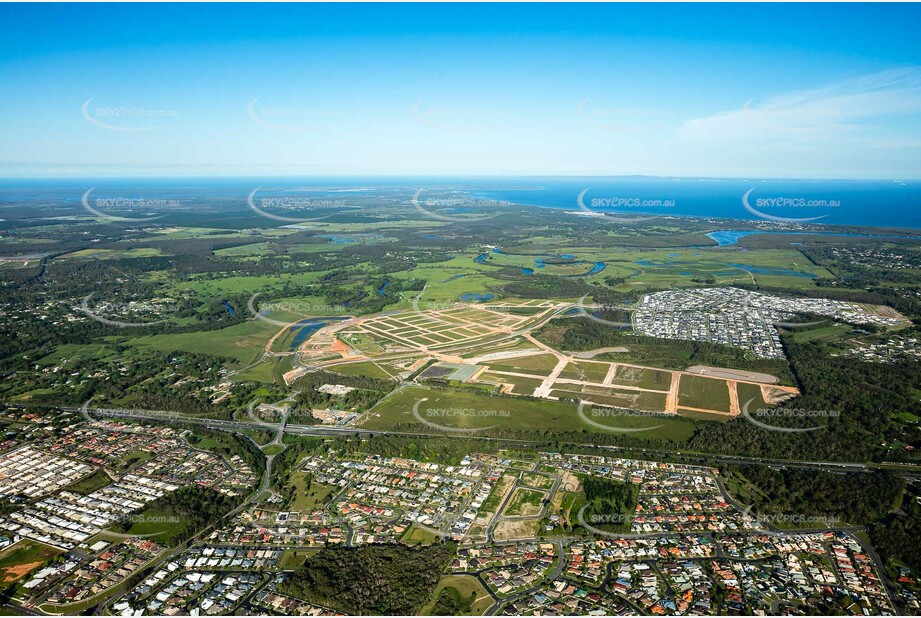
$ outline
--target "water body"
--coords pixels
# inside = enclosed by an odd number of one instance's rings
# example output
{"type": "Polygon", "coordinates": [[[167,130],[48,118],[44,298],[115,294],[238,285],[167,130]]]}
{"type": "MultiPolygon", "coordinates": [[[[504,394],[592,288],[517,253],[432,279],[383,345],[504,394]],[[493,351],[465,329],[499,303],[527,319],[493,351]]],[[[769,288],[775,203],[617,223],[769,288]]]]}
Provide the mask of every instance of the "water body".
{"type": "Polygon", "coordinates": [[[382,285],[378,288],[377,292],[379,296],[385,296],[385,292],[386,288],[390,285],[391,282],[389,280],[385,280],[382,285]]]}
{"type": "MultiPolygon", "coordinates": [[[[762,220],[745,209],[741,197],[752,188],[748,203],[759,210],[759,198],[797,198],[839,202],[836,207],[760,207],[762,211],[774,216],[797,218],[824,216],[820,224],[892,227],[921,229],[921,181],[884,180],[868,181],[822,180],[720,179],[632,176],[628,177],[597,177],[445,178],[442,182],[472,197],[507,201],[517,204],[565,210],[579,210],[577,200],[584,190],[583,203],[594,211],[611,214],[707,217],[753,221],[762,220]],[[667,205],[634,207],[596,207],[599,199],[626,198],[667,205]]],[[[253,178],[171,178],[141,179],[134,178],[95,180],[98,195],[108,197],[145,197],[151,199],[180,199],[185,203],[222,199],[239,205],[239,210],[254,216],[245,205],[246,196],[256,187],[297,187],[282,194],[303,195],[304,190],[329,199],[366,200],[370,197],[405,195],[408,189],[430,184],[432,180],[406,176],[389,178],[371,177],[295,177],[253,178]]],[[[44,207],[50,202],[79,207],[80,194],[75,195],[73,179],[2,179],[0,183],[0,207],[9,204],[34,204],[44,207]]],[[[227,207],[213,208],[216,216],[225,216],[227,207]]],[[[3,211],[4,225],[14,219],[3,211]]],[[[94,186],[87,181],[78,186],[94,186]]]]}
{"type": "Polygon", "coordinates": [[[574,211],[579,210],[578,199],[583,190],[582,201],[588,209],[602,214],[684,216],[759,221],[763,219],[745,209],[741,197],[752,188],[748,204],[771,216],[794,218],[824,217],[816,223],[825,225],[850,225],[866,227],[892,227],[921,229],[921,181],[778,180],[635,177],[615,178],[531,178],[490,180],[491,187],[477,189],[472,193],[473,197],[508,201],[519,204],[574,211]],[[788,198],[814,201],[837,202],[837,206],[782,207],[758,206],[759,198],[788,198]],[[630,207],[600,207],[592,200],[623,198],[640,200],[641,205],[630,207]]]}
{"type": "Polygon", "coordinates": [[[336,317],[331,317],[309,318],[298,322],[290,327],[291,332],[295,332],[295,336],[293,337],[290,349],[294,350],[311,337],[316,332],[328,324],[337,321],[349,319],[348,317],[338,316],[336,317]]]}
{"type": "Polygon", "coordinates": [[[574,260],[576,256],[571,254],[561,254],[556,257],[550,257],[536,258],[534,261],[537,268],[542,268],[546,266],[545,260],[550,259],[570,260],[574,260]]]}
{"type": "Polygon", "coordinates": [[[320,237],[326,238],[331,241],[331,244],[338,245],[354,243],[358,241],[354,238],[334,235],[323,235],[320,237]]]}
{"type": "Polygon", "coordinates": [[[441,282],[443,283],[447,283],[461,278],[466,276],[466,274],[456,274],[441,282]]]}
{"type": "Polygon", "coordinates": [[[533,270],[535,269],[527,268],[521,268],[521,273],[525,275],[533,275],[535,271],[533,270]]]}
{"type": "Polygon", "coordinates": [[[475,262],[482,264],[485,264],[487,259],[489,255],[488,253],[484,253],[479,255],[475,258],[475,262]]]}
{"type": "Polygon", "coordinates": [[[229,303],[227,300],[223,300],[222,303],[223,306],[231,316],[235,316],[236,314],[235,310],[234,309],[229,303]]]}
{"type": "Polygon", "coordinates": [[[602,271],[606,268],[606,262],[595,262],[591,270],[584,274],[579,276],[588,276],[596,274],[602,271]]]}
{"type": "Polygon", "coordinates": [[[754,230],[724,230],[708,233],[707,236],[717,242],[719,247],[736,245],[740,239],[753,235],[760,234],[797,235],[848,237],[889,238],[911,238],[914,236],[904,235],[868,234],[837,232],[811,232],[807,231],[803,232],[782,230],[778,231],[754,230]]]}
{"type": "Polygon", "coordinates": [[[464,293],[460,295],[460,300],[467,302],[486,302],[494,299],[495,295],[491,293],[474,293],[464,293]]]}

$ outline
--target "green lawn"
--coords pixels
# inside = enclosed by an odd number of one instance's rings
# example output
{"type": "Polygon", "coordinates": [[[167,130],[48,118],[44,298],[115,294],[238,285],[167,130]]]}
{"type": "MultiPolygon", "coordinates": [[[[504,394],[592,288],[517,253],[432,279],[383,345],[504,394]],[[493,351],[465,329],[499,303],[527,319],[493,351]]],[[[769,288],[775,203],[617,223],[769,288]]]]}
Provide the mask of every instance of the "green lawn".
{"type": "Polygon", "coordinates": [[[540,354],[529,356],[498,360],[486,361],[482,361],[492,369],[500,371],[508,371],[538,375],[544,376],[549,375],[557,363],[556,357],[551,354],[540,354]]]}

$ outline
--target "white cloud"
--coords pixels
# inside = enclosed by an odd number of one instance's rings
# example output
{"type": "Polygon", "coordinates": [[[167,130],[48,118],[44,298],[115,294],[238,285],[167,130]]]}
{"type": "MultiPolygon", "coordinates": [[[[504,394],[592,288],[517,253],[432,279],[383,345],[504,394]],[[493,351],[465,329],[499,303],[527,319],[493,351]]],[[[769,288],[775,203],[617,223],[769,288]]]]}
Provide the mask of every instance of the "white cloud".
{"type": "Polygon", "coordinates": [[[775,143],[782,140],[791,145],[802,144],[821,145],[859,138],[874,139],[879,145],[879,130],[892,131],[902,144],[917,137],[919,126],[917,119],[897,127],[892,126],[898,118],[921,113],[921,67],[908,67],[862,76],[819,88],[783,94],[760,102],[752,98],[739,109],[687,121],[678,129],[677,138],[682,142],[714,143],[747,140],[775,143]]]}

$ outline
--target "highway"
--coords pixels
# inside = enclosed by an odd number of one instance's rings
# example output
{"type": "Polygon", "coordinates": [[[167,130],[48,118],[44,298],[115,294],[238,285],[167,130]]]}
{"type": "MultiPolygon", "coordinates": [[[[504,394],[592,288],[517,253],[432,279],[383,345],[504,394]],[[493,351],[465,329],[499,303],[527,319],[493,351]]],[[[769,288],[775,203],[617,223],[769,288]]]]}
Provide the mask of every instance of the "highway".
{"type": "MultiPolygon", "coordinates": [[[[870,472],[885,468],[908,478],[921,478],[921,468],[907,469],[903,466],[887,466],[880,464],[861,462],[837,462],[788,459],[771,459],[728,455],[635,448],[614,446],[598,447],[626,457],[655,459],[665,457],[673,461],[676,456],[686,463],[696,463],[701,465],[736,464],[751,464],[777,468],[794,468],[818,470],[837,473],[848,472],[870,472]]],[[[266,429],[262,423],[233,420],[223,420],[198,417],[167,411],[92,408],[84,407],[66,407],[60,409],[88,414],[96,418],[118,418],[199,425],[218,430],[237,432],[266,429]]],[[[334,427],[314,425],[289,424],[285,425],[285,433],[293,435],[328,437],[340,437],[376,435],[392,435],[416,437],[444,437],[449,434],[420,431],[416,432],[362,429],[353,427],[334,427]]],[[[540,441],[483,436],[477,436],[477,439],[506,443],[533,444],[540,441]]],[[[590,443],[573,443],[582,446],[597,446],[590,443]]]]}

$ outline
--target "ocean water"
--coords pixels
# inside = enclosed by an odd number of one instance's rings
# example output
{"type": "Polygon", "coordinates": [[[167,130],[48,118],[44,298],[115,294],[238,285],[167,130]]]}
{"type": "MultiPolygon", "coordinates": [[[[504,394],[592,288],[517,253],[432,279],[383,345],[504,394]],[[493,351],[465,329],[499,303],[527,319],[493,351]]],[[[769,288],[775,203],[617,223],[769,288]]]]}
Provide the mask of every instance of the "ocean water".
{"type": "Polygon", "coordinates": [[[748,205],[769,216],[797,219],[821,218],[813,222],[817,224],[921,229],[921,181],[836,181],[703,179],[632,177],[612,179],[587,178],[525,179],[493,181],[495,186],[475,191],[474,196],[486,200],[498,200],[573,211],[580,210],[579,196],[587,209],[605,214],[690,216],[759,221],[764,220],[744,207],[743,198],[749,190],[748,205]]]}
{"type": "MultiPolygon", "coordinates": [[[[921,181],[879,181],[712,179],[645,177],[525,177],[521,178],[383,177],[294,177],[252,178],[26,179],[0,179],[0,219],[10,220],[5,208],[30,205],[54,215],[54,204],[79,207],[84,191],[93,187],[93,198],[121,196],[179,200],[181,207],[207,199],[216,211],[247,211],[247,196],[257,188],[260,196],[284,196],[317,199],[356,200],[365,205],[380,197],[382,205],[406,198],[419,190],[465,194],[485,201],[462,204],[456,211],[495,211],[510,203],[577,211],[580,196],[587,209],[602,213],[633,215],[670,215],[758,221],[760,217],[746,209],[742,201],[747,192],[749,205],[769,216],[805,219],[821,217],[814,223],[867,227],[890,227],[921,229],[921,181]],[[785,206],[774,200],[787,200],[785,206]]],[[[335,242],[347,242],[359,239],[344,236],[331,239],[335,242]]]]}

